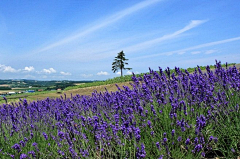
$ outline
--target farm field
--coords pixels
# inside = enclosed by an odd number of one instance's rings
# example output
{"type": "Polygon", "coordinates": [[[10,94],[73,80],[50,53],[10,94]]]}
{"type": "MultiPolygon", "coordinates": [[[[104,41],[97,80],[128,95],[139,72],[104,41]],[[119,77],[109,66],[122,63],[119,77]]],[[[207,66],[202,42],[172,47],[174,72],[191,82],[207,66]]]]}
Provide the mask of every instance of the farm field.
{"type": "MultiPolygon", "coordinates": [[[[79,87],[81,88],[74,87],[70,89],[65,90],[60,94],[55,91],[46,91],[38,93],[28,94],[24,94],[25,97],[28,101],[41,100],[48,98],[60,98],[61,96],[65,96],[64,93],[68,97],[74,96],[78,94],[81,95],[92,95],[92,92],[96,90],[98,92],[100,92],[105,91],[105,87],[109,92],[113,91],[113,92],[118,90],[118,89],[115,84],[100,84],[97,86],[90,86],[84,87],[85,85],[84,83],[75,84],[78,86],[83,86],[83,88],[79,87]]],[[[19,95],[21,96],[9,97],[8,96],[9,100],[7,101],[12,102],[19,102],[19,98],[22,98],[23,95],[19,95]]],[[[115,83],[118,84],[122,89],[122,86],[126,86],[131,87],[130,83],[132,82],[130,81],[126,82],[119,82],[115,83]]],[[[238,70],[240,67],[240,63],[236,64],[235,65],[238,70]]],[[[4,99],[0,100],[0,103],[5,103],[4,99]]],[[[204,68],[201,72],[206,73],[206,71],[204,68]]],[[[232,65],[228,66],[230,67],[234,66],[232,65]]],[[[212,67],[211,70],[214,70],[212,67]]],[[[193,70],[192,68],[189,70],[193,70]]],[[[10,91],[6,91],[4,92],[8,92],[10,91]]],[[[91,82],[90,84],[92,84],[91,82]]]]}
{"type": "MultiPolygon", "coordinates": [[[[43,100],[33,101],[22,100],[18,103],[8,104],[3,104],[0,108],[1,115],[0,136],[1,134],[0,142],[1,156],[4,158],[47,158],[51,157],[58,158],[174,158],[214,158],[218,157],[233,158],[240,156],[240,118],[239,114],[240,92],[240,75],[239,71],[236,67],[225,69],[217,62],[217,69],[213,70],[207,69],[207,73],[203,74],[201,69],[191,74],[176,69],[176,76],[166,69],[166,75],[161,69],[159,73],[150,69],[150,74],[146,74],[142,77],[133,76],[133,85],[119,87],[117,91],[113,88],[115,85],[101,86],[85,89],[80,89],[83,94],[87,94],[99,88],[99,92],[92,92],[90,96],[80,95],[72,96],[66,91],[67,97],[62,97],[54,99],[48,98],[43,100]],[[110,90],[101,92],[106,87],[110,90]]],[[[80,90],[75,90],[77,94],[80,90]]]]}

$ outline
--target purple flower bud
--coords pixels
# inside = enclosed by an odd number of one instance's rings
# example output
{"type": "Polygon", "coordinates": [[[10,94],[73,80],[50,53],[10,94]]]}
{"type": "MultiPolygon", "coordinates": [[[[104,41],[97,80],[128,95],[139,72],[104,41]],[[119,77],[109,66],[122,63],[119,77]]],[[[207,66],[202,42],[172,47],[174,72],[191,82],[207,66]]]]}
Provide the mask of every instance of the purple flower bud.
{"type": "Polygon", "coordinates": [[[179,143],[182,139],[182,137],[180,135],[177,140],[178,140],[179,143]]]}
{"type": "Polygon", "coordinates": [[[60,132],[59,130],[58,135],[60,138],[60,139],[64,139],[65,137],[65,133],[61,131],[60,132]]]}
{"type": "Polygon", "coordinates": [[[164,132],[163,135],[163,137],[166,137],[166,132],[164,132]]]}
{"type": "Polygon", "coordinates": [[[46,133],[44,132],[41,134],[44,136],[45,140],[48,140],[48,137],[46,133]]]}
{"type": "Polygon", "coordinates": [[[167,142],[167,138],[164,138],[163,141],[165,144],[167,142]]]}
{"type": "Polygon", "coordinates": [[[21,154],[20,157],[20,159],[23,159],[29,157],[25,154],[21,154]]]}
{"type": "Polygon", "coordinates": [[[24,137],[24,141],[27,142],[28,140],[28,138],[24,137]]]}
{"type": "Polygon", "coordinates": [[[154,131],[151,131],[151,135],[153,136],[154,135],[154,131]]]}
{"type": "Polygon", "coordinates": [[[32,157],[36,157],[36,155],[34,151],[30,151],[27,153],[32,155],[32,157]]]}
{"type": "Polygon", "coordinates": [[[158,141],[156,144],[156,145],[158,149],[160,149],[160,145],[158,141]]]}
{"type": "Polygon", "coordinates": [[[175,132],[174,128],[172,131],[172,136],[174,136],[175,132]]]}
{"type": "Polygon", "coordinates": [[[151,121],[149,119],[148,122],[147,121],[149,128],[151,128],[151,121]]]}
{"type": "Polygon", "coordinates": [[[34,147],[38,145],[35,141],[32,145],[33,147],[34,145],[34,147]]]}
{"type": "Polygon", "coordinates": [[[190,139],[188,137],[187,140],[186,139],[185,143],[187,146],[190,142],[190,139]]]}
{"type": "Polygon", "coordinates": [[[214,138],[215,137],[211,136],[209,138],[209,142],[211,142],[214,138]]]}
{"type": "Polygon", "coordinates": [[[63,156],[66,154],[62,151],[60,150],[59,150],[58,149],[58,153],[63,156]]]}
{"type": "Polygon", "coordinates": [[[20,145],[19,144],[15,144],[11,147],[14,149],[18,151],[19,153],[21,150],[20,145]]]}

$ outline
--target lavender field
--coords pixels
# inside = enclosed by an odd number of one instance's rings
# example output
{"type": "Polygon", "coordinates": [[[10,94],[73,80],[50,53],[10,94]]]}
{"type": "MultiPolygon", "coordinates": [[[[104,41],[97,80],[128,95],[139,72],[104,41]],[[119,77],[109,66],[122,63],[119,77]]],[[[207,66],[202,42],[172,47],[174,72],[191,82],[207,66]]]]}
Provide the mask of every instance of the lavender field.
{"type": "Polygon", "coordinates": [[[240,115],[239,111],[240,97],[240,71],[235,66],[223,68],[220,62],[216,62],[216,69],[212,72],[209,67],[206,67],[206,73],[202,73],[200,68],[191,74],[186,71],[182,71],[178,68],[175,68],[175,73],[171,74],[169,69],[155,71],[150,69],[150,74],[146,74],[142,77],[138,77],[133,74],[132,90],[126,86],[122,90],[120,86],[117,92],[93,92],[91,96],[84,96],[77,95],[70,98],[63,97],[61,98],[40,100],[31,102],[24,100],[18,103],[8,104],[7,99],[5,99],[7,103],[0,106],[0,153],[1,158],[57,158],[61,159],[70,158],[135,158],[139,159],[144,158],[171,158],[175,159],[184,158],[212,158],[216,157],[237,158],[240,154],[240,115]]]}

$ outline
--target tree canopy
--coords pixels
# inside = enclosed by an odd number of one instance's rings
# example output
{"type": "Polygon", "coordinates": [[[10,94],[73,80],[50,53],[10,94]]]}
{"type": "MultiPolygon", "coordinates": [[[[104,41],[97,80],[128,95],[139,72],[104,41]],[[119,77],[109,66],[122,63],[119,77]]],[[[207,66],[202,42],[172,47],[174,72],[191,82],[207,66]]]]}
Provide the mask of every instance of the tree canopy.
{"type": "Polygon", "coordinates": [[[120,69],[121,71],[121,75],[122,77],[123,73],[122,71],[125,70],[130,70],[133,68],[125,68],[125,65],[128,65],[128,63],[124,61],[128,61],[129,60],[125,58],[125,55],[123,51],[122,51],[120,52],[119,52],[117,56],[115,58],[113,63],[112,64],[112,70],[114,73],[120,69]]]}

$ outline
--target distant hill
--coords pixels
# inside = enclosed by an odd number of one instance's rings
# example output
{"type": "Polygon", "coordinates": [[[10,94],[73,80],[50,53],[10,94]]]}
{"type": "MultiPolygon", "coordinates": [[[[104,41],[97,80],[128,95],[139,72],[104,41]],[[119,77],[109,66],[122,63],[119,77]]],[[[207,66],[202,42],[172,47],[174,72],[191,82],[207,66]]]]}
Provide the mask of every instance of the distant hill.
{"type": "Polygon", "coordinates": [[[10,90],[14,88],[20,88],[18,89],[24,88],[22,89],[30,88],[34,90],[35,89],[39,89],[43,88],[44,90],[61,89],[65,89],[66,87],[78,85],[82,83],[91,83],[94,81],[78,81],[62,80],[58,80],[44,81],[36,80],[18,79],[0,79],[0,89],[3,90],[10,90]]]}

